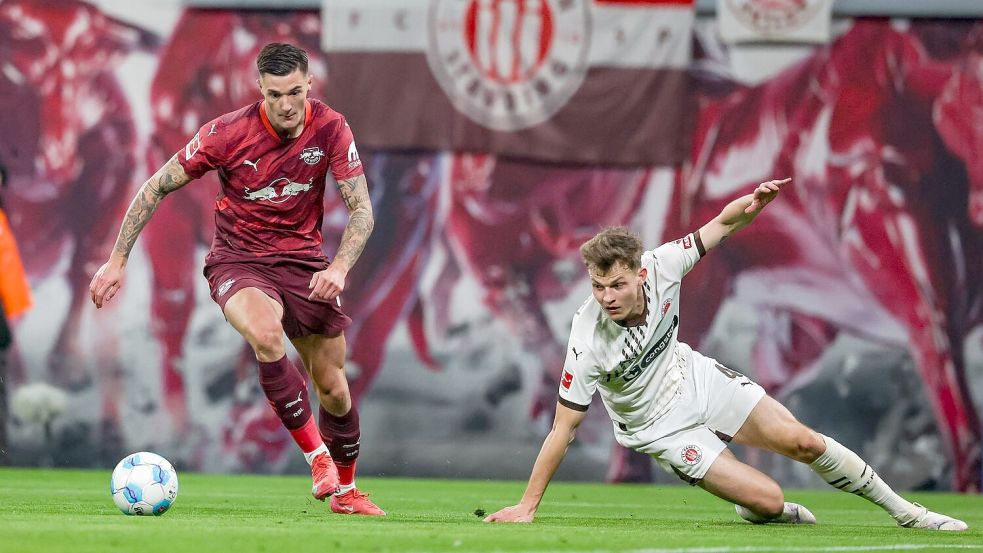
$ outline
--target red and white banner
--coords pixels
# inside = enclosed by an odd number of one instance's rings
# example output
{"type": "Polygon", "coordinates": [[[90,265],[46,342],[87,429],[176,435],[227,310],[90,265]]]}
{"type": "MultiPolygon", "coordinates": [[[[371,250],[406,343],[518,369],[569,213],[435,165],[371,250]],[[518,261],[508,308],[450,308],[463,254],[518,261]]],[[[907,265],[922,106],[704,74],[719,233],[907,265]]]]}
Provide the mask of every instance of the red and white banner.
{"type": "Polygon", "coordinates": [[[833,0],[717,0],[717,20],[721,36],[726,43],[771,42],[812,43],[824,43],[829,42],[833,0]]]}
{"type": "Polygon", "coordinates": [[[349,118],[361,145],[389,149],[435,149],[485,152],[550,161],[655,165],[680,163],[686,155],[691,100],[686,93],[694,14],[692,0],[438,0],[408,3],[395,0],[324,0],[322,44],[328,62],[327,102],[349,118]]]}

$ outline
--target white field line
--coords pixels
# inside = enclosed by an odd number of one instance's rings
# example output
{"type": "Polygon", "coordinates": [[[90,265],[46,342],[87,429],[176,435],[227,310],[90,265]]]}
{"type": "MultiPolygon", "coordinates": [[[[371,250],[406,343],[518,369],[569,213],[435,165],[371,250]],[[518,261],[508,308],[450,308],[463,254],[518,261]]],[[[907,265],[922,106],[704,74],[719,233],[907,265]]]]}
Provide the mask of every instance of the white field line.
{"type": "MultiPolygon", "coordinates": [[[[963,544],[902,544],[873,545],[865,546],[808,546],[800,547],[778,546],[743,546],[733,547],[729,546],[643,549],[622,550],[618,553],[758,553],[777,552],[800,553],[820,553],[899,551],[941,550],[970,550],[983,551],[983,545],[963,544]]],[[[537,552],[540,553],[614,553],[610,550],[583,550],[576,551],[537,552]]]]}

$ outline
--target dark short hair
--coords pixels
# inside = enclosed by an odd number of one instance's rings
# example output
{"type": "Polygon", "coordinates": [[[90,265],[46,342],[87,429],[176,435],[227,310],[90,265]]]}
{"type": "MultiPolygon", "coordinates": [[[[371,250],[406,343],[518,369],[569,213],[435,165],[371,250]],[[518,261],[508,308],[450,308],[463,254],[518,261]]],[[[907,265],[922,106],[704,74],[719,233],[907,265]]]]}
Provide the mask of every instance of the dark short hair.
{"type": "Polygon", "coordinates": [[[631,270],[637,270],[641,265],[641,256],[644,250],[641,239],[625,227],[611,227],[602,231],[586,242],[580,248],[581,257],[588,269],[595,268],[605,273],[619,262],[631,270]]]}
{"type": "Polygon", "coordinates": [[[256,64],[260,74],[267,74],[279,76],[286,76],[299,68],[305,75],[308,71],[308,56],[306,51],[290,44],[280,43],[269,43],[262,48],[256,60],[256,64]]]}

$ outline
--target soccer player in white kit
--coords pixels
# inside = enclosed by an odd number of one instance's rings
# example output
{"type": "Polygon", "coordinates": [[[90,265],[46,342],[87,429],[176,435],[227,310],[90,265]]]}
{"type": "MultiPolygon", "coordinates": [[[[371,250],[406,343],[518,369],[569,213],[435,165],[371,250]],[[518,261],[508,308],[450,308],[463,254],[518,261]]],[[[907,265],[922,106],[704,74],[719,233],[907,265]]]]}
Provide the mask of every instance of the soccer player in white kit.
{"type": "Polygon", "coordinates": [[[652,456],[666,470],[734,504],[739,515],[752,523],[815,523],[815,517],[804,506],[785,502],[782,489],[772,478],[737,459],[725,446],[731,441],[772,451],[809,465],[824,480],[836,488],[860,496],[884,508],[901,527],[941,530],[966,530],[967,524],[902,499],[854,452],[798,422],[788,410],[747,377],[695,351],[677,339],[680,282],[698,260],[732,234],[750,223],[791,179],[762,182],[752,193],[728,203],[719,215],[691,235],[646,252],[639,238],[624,228],[608,228],[583,245],[580,250],[592,283],[593,298],[586,301],[574,316],[553,426],[536,460],[526,489],[519,504],[501,509],[484,520],[491,522],[531,522],[549,483],[582,422],[595,391],[599,392],[614,425],[615,438],[622,445],[652,456]]]}

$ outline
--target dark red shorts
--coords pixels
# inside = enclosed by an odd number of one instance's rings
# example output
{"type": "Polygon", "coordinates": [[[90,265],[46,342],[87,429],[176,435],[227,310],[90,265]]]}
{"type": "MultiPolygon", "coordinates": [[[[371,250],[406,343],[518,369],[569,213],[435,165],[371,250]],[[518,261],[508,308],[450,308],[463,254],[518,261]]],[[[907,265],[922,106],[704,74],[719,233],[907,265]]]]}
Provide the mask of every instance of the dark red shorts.
{"type": "Polygon", "coordinates": [[[314,273],[326,269],[328,265],[327,259],[298,260],[279,258],[258,258],[244,261],[218,263],[204,267],[204,275],[208,281],[212,299],[224,310],[225,303],[239,290],[249,287],[257,288],[281,304],[284,311],[282,323],[286,335],[292,339],[309,335],[337,336],[353,322],[341,309],[338,301],[309,301],[311,279],[314,273]]]}

